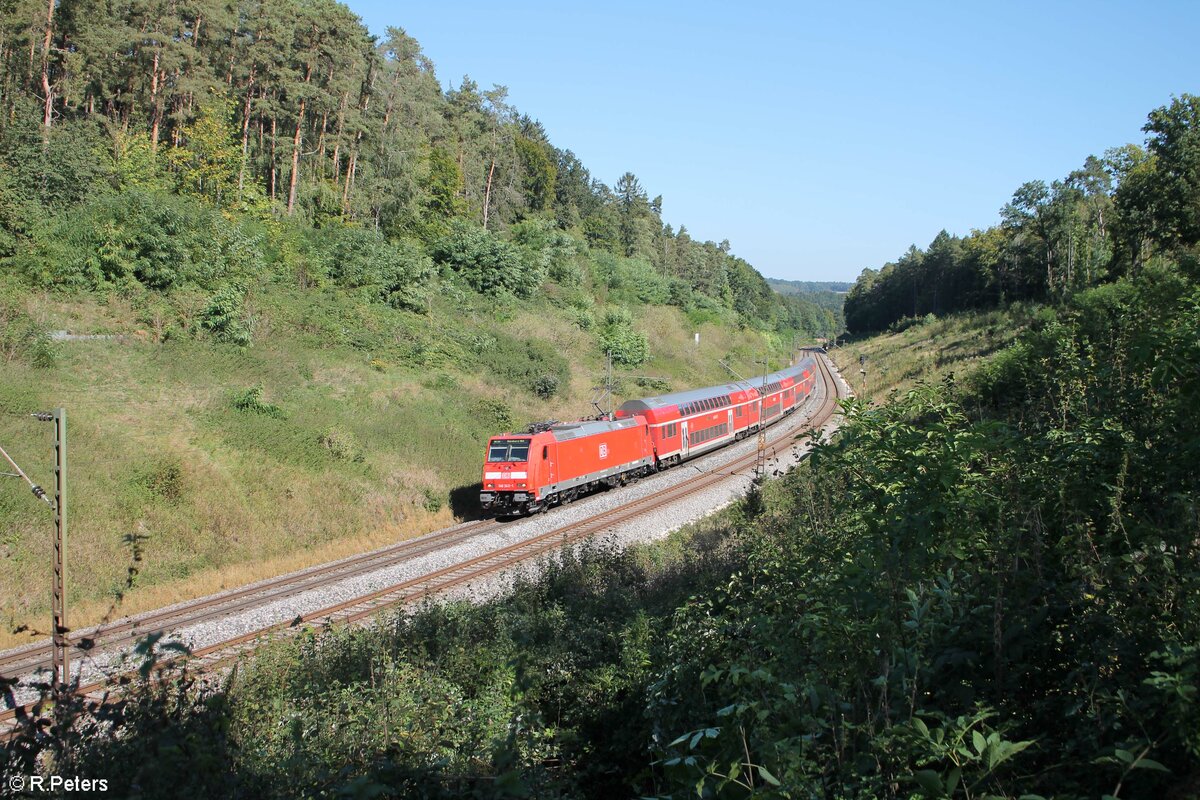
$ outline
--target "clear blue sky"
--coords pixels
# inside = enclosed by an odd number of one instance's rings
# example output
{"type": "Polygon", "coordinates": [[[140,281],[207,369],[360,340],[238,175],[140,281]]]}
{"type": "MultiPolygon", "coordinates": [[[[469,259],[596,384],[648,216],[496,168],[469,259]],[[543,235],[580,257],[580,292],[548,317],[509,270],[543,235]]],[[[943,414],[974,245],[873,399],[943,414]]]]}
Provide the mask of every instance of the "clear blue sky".
{"type": "Polygon", "coordinates": [[[734,251],[770,277],[806,280],[853,280],[862,269],[896,259],[912,242],[923,247],[943,228],[960,235],[996,223],[999,209],[1024,180],[1062,178],[1090,155],[1127,142],[1142,143],[1146,113],[1181,93],[1200,93],[1200,2],[806,3],[652,2],[476,2],[396,4],[374,0],[349,0],[375,34],[394,24],[418,39],[445,87],[469,75],[484,88],[504,84],[515,107],[542,122],[555,146],[572,149],[596,177],[612,185],[625,170],[634,172],[651,196],[663,195],[665,222],[686,225],[696,239],[730,240],[734,251]]]}

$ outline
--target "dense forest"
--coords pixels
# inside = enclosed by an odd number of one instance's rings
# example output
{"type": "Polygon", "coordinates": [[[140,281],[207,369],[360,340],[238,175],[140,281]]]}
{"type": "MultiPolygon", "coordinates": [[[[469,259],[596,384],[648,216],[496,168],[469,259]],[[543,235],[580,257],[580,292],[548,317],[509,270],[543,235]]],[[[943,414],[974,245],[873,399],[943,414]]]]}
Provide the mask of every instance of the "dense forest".
{"type": "Polygon", "coordinates": [[[1139,272],[1149,263],[1195,246],[1200,237],[1200,138],[1200,97],[1184,94],[1151,113],[1143,130],[1149,135],[1144,147],[1132,144],[1111,148],[1101,156],[1088,156],[1080,168],[1048,185],[1041,179],[1022,184],[1001,210],[1001,224],[960,237],[941,231],[924,251],[912,245],[896,262],[864,271],[845,299],[846,325],[853,334],[874,331],[931,314],[996,307],[1015,301],[1059,302],[1075,291],[1139,272]]]}
{"type": "Polygon", "coordinates": [[[437,277],[428,260],[480,291],[531,295],[546,278],[568,283],[581,280],[575,254],[582,249],[630,259],[642,302],[733,310],[745,324],[769,330],[828,333],[835,319],[810,304],[779,298],[748,263],[732,254],[729,243],[702,242],[662,222],[663,197],[651,197],[633,173],[625,173],[611,187],[595,178],[570,150],[553,146],[540,123],[508,104],[506,88],[482,89],[469,78],[445,92],[417,42],[396,27],[378,41],[348,8],[331,0],[276,0],[90,3],[85,0],[13,0],[0,6],[0,256],[4,266],[38,285],[83,290],[120,286],[165,291],[181,286],[225,291],[224,306],[232,304],[270,259],[304,286],[329,281],[353,289],[367,288],[397,308],[421,311],[437,277]]]}
{"type": "Polygon", "coordinates": [[[768,278],[767,282],[773,289],[781,294],[808,294],[841,293],[847,292],[853,284],[848,282],[832,281],[802,281],[768,278]]]}
{"type": "Polygon", "coordinates": [[[767,283],[775,291],[782,295],[797,297],[829,311],[834,317],[834,331],[839,332],[845,329],[844,311],[843,307],[846,293],[853,284],[841,282],[795,281],[768,278],[767,283]]]}

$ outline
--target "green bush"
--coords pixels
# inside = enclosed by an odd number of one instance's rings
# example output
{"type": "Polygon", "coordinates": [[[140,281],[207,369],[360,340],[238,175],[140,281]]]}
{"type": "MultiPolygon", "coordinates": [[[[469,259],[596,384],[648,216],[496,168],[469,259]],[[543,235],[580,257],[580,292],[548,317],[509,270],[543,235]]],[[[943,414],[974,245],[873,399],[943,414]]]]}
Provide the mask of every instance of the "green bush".
{"type": "Polygon", "coordinates": [[[423,498],[422,507],[427,511],[431,513],[436,513],[442,508],[443,502],[441,498],[429,489],[424,489],[422,492],[423,498]]]}
{"type": "Polygon", "coordinates": [[[582,330],[591,330],[595,324],[595,314],[589,309],[584,308],[575,310],[574,319],[576,325],[582,330]]]}
{"type": "Polygon", "coordinates": [[[217,340],[241,346],[248,346],[251,342],[251,335],[245,317],[244,306],[244,291],[233,285],[218,290],[209,300],[199,315],[199,327],[211,332],[217,340]]]}
{"type": "Polygon", "coordinates": [[[593,274],[597,284],[607,287],[609,300],[616,302],[655,304],[666,304],[671,297],[672,284],[647,261],[639,258],[624,258],[603,252],[593,254],[593,274]]]}
{"type": "Polygon", "coordinates": [[[436,243],[433,250],[434,258],[458,274],[475,290],[486,294],[495,295],[507,292],[520,297],[531,297],[545,278],[545,268],[539,263],[528,263],[521,249],[466,221],[454,220],[450,232],[436,243]]]}
{"type": "Polygon", "coordinates": [[[351,432],[337,428],[331,428],[320,436],[318,441],[330,454],[334,458],[341,461],[361,462],[365,460],[365,455],[357,438],[351,432]]]}
{"type": "Polygon", "coordinates": [[[818,796],[919,796],[1188,797],[1200,760],[1196,720],[1200,683],[1200,577],[1195,519],[1200,451],[1200,373],[1178,365],[1200,363],[1200,290],[1182,277],[1150,266],[1138,277],[1078,293],[1058,312],[1044,312],[1018,343],[957,385],[923,386],[883,406],[852,404],[836,441],[818,447],[753,522],[756,538],[746,572],[677,614],[666,664],[650,693],[657,757],[667,772],[666,790],[716,796],[752,779],[818,796]]]}
{"type": "Polygon", "coordinates": [[[276,419],[286,419],[286,415],[280,407],[266,402],[262,399],[263,387],[258,385],[239,392],[235,392],[230,401],[231,408],[240,411],[259,414],[276,419]]]}
{"type": "Polygon", "coordinates": [[[560,380],[556,375],[546,374],[533,379],[533,390],[536,395],[544,399],[552,397],[558,393],[560,385],[560,380]]]}
{"type": "Polygon", "coordinates": [[[428,287],[433,273],[432,262],[415,243],[405,240],[390,243],[380,232],[358,227],[336,227],[320,231],[325,240],[324,255],[328,274],[342,287],[364,289],[374,298],[386,301],[395,308],[423,312],[428,309],[428,287]]]}
{"type": "Polygon", "coordinates": [[[569,363],[551,344],[538,340],[519,340],[498,333],[485,348],[479,351],[478,363],[486,364],[488,371],[521,386],[542,397],[552,397],[569,379],[569,363]]]}
{"type": "Polygon", "coordinates": [[[671,382],[664,379],[647,376],[637,376],[634,381],[637,386],[641,388],[657,394],[671,393],[672,387],[671,382]]]}
{"type": "Polygon", "coordinates": [[[692,308],[696,300],[694,291],[690,283],[680,278],[672,278],[669,283],[667,303],[677,307],[686,311],[692,308]]]}
{"type": "Polygon", "coordinates": [[[646,335],[632,329],[632,317],[626,309],[614,308],[606,311],[600,331],[599,343],[602,351],[611,355],[614,364],[625,366],[637,366],[649,359],[649,343],[646,335]]]}
{"type": "Polygon", "coordinates": [[[557,227],[552,220],[541,218],[529,218],[513,225],[510,229],[511,240],[524,250],[526,263],[538,265],[553,280],[563,286],[579,286],[584,276],[573,260],[579,251],[580,244],[568,234],[557,227]]]}
{"type": "Polygon", "coordinates": [[[169,194],[133,190],[117,195],[99,195],[77,206],[71,213],[53,217],[33,232],[31,244],[16,258],[17,267],[39,285],[81,290],[134,286],[160,290],[189,285],[208,289],[225,278],[256,275],[265,267],[261,238],[196,200],[169,194]]]}

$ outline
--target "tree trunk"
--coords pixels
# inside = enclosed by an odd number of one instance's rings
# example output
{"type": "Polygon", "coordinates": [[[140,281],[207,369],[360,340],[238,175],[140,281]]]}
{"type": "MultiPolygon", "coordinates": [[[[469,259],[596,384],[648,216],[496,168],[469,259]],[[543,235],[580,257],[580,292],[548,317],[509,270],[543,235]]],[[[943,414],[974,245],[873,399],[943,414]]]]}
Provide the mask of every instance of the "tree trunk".
{"type": "Polygon", "coordinates": [[[320,174],[323,178],[325,166],[325,147],[327,128],[327,122],[328,112],[323,112],[321,125],[317,148],[318,162],[320,166],[320,174]]]}
{"type": "Polygon", "coordinates": [[[484,230],[488,230],[488,219],[489,213],[490,197],[495,165],[495,159],[493,158],[490,166],[485,193],[485,201],[483,209],[483,226],[484,230]]]}
{"type": "Polygon", "coordinates": [[[294,210],[297,186],[303,123],[306,103],[306,99],[301,99],[297,117],[295,133],[293,138],[292,159],[292,168],[289,183],[289,189],[286,213],[290,216],[294,210]]]}
{"type": "Polygon", "coordinates": [[[248,149],[250,118],[255,74],[255,70],[252,66],[249,76],[243,113],[241,148],[241,162],[239,170],[238,187],[238,200],[242,199],[244,188],[244,179],[248,157],[248,149]]]}
{"type": "Polygon", "coordinates": [[[44,31],[41,67],[41,79],[44,96],[44,115],[43,119],[44,137],[48,138],[50,127],[52,123],[53,99],[49,77],[50,50],[52,39],[52,26],[56,0],[48,0],[48,8],[45,22],[44,31]]]}
{"type": "Polygon", "coordinates": [[[348,101],[348,92],[343,92],[339,106],[335,137],[335,142],[333,154],[333,179],[335,183],[339,180],[341,172],[340,167],[340,162],[341,146],[344,130],[345,114],[348,101]]]}
{"type": "Polygon", "coordinates": [[[277,166],[276,153],[277,131],[277,120],[275,116],[272,116],[271,123],[271,166],[269,182],[270,184],[270,195],[273,202],[277,197],[277,166]]]}
{"type": "Polygon", "coordinates": [[[357,145],[352,149],[346,174],[345,183],[343,193],[343,214],[348,216],[350,212],[350,205],[349,200],[356,175],[357,159],[357,145]]]}
{"type": "Polygon", "coordinates": [[[159,101],[159,61],[160,51],[156,45],[154,52],[152,64],[151,87],[151,100],[153,108],[153,113],[151,137],[152,143],[152,152],[157,152],[162,111],[159,101]]]}
{"type": "MultiPolygon", "coordinates": [[[[298,171],[302,140],[302,134],[306,104],[306,98],[302,98],[298,109],[295,133],[293,138],[292,159],[292,169],[289,182],[289,191],[286,212],[289,216],[293,213],[294,209],[298,176],[298,171]]],[[[312,68],[311,63],[306,66],[304,83],[307,84],[311,82],[312,68]]]]}

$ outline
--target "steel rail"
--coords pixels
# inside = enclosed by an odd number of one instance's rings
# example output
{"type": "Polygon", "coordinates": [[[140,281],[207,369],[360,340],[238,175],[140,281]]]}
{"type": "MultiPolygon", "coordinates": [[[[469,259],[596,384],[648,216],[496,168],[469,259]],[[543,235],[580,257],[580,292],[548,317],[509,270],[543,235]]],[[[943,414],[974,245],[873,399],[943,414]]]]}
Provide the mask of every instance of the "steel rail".
{"type": "MultiPolygon", "coordinates": [[[[269,602],[288,598],[336,581],[354,577],[416,558],[499,528],[495,520],[479,520],[331,563],[319,565],[172,607],[122,619],[72,634],[69,645],[80,655],[89,655],[100,650],[126,644],[144,636],[189,626],[269,602]]],[[[11,678],[30,673],[50,662],[53,647],[48,639],[34,645],[22,647],[0,655],[0,675],[11,678]]]]}

